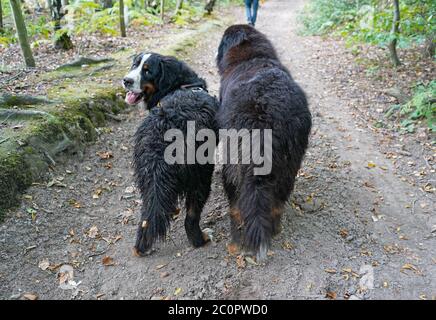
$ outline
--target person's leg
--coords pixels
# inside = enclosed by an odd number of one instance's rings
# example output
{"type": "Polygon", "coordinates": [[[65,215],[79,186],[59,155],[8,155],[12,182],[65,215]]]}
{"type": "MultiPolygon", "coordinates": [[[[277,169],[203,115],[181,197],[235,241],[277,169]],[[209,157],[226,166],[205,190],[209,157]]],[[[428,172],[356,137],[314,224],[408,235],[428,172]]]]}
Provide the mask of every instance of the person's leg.
{"type": "Polygon", "coordinates": [[[259,0],[252,0],[252,5],[253,13],[252,11],[251,21],[253,25],[254,26],[256,22],[257,17],[257,13],[259,4],[259,0]]]}
{"type": "Polygon", "coordinates": [[[252,1],[254,0],[245,0],[245,4],[246,12],[247,22],[250,23],[252,22],[252,18],[251,11],[252,1]]]}

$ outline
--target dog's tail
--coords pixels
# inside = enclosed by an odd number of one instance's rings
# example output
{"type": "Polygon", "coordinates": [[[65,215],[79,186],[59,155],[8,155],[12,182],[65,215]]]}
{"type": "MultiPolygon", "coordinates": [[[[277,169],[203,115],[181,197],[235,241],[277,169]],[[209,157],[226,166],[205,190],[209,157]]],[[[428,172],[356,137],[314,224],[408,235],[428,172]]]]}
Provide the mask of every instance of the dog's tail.
{"type": "Polygon", "coordinates": [[[272,187],[268,182],[266,176],[251,176],[253,175],[245,177],[238,202],[238,204],[245,227],[244,239],[243,246],[248,249],[256,252],[259,258],[263,259],[266,255],[271,241],[273,229],[273,218],[271,214],[273,201],[272,194],[272,187]]]}
{"type": "Polygon", "coordinates": [[[177,183],[174,178],[172,170],[165,163],[159,162],[150,165],[151,161],[145,165],[136,161],[136,175],[137,185],[140,190],[143,203],[141,211],[141,218],[139,222],[136,243],[135,247],[139,252],[143,253],[150,249],[153,244],[156,240],[165,240],[172,216],[177,213],[177,183]]]}

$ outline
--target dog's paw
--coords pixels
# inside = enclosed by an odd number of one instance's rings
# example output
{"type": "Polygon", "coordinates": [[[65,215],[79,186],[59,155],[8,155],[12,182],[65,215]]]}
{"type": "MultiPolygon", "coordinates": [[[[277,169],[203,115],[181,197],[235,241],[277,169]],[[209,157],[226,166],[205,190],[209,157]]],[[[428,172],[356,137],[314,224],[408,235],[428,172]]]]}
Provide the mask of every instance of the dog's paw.
{"type": "Polygon", "coordinates": [[[155,251],[152,248],[153,241],[152,240],[149,233],[149,227],[148,222],[147,220],[143,220],[139,225],[137,231],[137,235],[136,242],[134,246],[134,254],[135,256],[139,256],[141,257],[149,255],[155,251]]]}
{"type": "Polygon", "coordinates": [[[214,230],[210,228],[206,228],[202,230],[202,233],[203,239],[205,242],[206,243],[214,240],[214,230]]]}
{"type": "Polygon", "coordinates": [[[261,245],[256,254],[256,261],[259,263],[265,263],[267,261],[268,255],[268,246],[264,245],[261,245]]]}
{"type": "Polygon", "coordinates": [[[139,248],[133,247],[133,255],[137,257],[143,257],[151,255],[152,253],[156,251],[156,250],[152,248],[143,252],[138,249],[139,248]]]}

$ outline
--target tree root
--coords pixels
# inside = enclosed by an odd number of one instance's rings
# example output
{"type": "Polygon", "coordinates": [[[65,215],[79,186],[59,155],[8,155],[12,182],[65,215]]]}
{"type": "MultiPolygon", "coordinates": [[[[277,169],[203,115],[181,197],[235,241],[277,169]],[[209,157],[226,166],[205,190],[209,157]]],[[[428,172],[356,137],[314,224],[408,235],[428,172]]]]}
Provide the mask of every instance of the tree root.
{"type": "Polygon", "coordinates": [[[46,112],[37,110],[32,110],[12,109],[0,109],[0,118],[4,117],[3,123],[10,119],[10,118],[19,117],[31,117],[40,116],[50,118],[55,118],[54,116],[46,112]]]}
{"type": "Polygon", "coordinates": [[[2,94],[4,95],[0,95],[0,106],[14,106],[25,105],[44,104],[48,104],[53,102],[43,97],[38,97],[26,95],[20,95],[2,94]]]}
{"type": "Polygon", "coordinates": [[[401,90],[396,87],[394,87],[383,91],[383,93],[384,93],[397,99],[400,104],[404,104],[408,102],[410,99],[410,97],[400,91],[401,90]]]}
{"type": "Polygon", "coordinates": [[[65,68],[74,67],[80,67],[83,65],[87,65],[96,64],[100,63],[113,61],[115,59],[109,58],[99,58],[85,57],[81,56],[77,58],[73,61],[74,62],[64,64],[58,67],[56,70],[60,70],[65,68]]]}

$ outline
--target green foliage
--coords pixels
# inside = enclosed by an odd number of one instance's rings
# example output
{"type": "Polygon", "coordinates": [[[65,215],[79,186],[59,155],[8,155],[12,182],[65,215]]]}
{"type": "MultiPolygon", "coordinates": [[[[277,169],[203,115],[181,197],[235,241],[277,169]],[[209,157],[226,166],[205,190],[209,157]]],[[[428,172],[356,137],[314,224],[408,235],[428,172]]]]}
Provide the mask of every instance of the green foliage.
{"type": "Polygon", "coordinates": [[[53,24],[49,21],[47,17],[43,16],[40,16],[35,22],[29,23],[26,25],[29,37],[33,37],[37,36],[44,39],[48,39],[50,36],[53,29],[53,24]]]}
{"type": "Polygon", "coordinates": [[[172,22],[173,22],[177,25],[185,25],[190,23],[193,22],[199,21],[204,13],[204,4],[202,3],[200,4],[196,2],[192,2],[192,3],[186,1],[185,3],[184,1],[183,7],[179,10],[178,14],[172,17],[172,22]]]}
{"type": "MultiPolygon", "coordinates": [[[[303,27],[303,33],[314,35],[321,35],[332,32],[345,38],[350,44],[356,42],[364,42],[384,46],[391,40],[391,36],[390,31],[392,26],[393,12],[393,1],[365,0],[338,0],[334,1],[326,0],[312,0],[305,8],[300,17],[303,27]]],[[[401,18],[400,29],[400,34],[398,40],[399,47],[406,47],[416,43],[422,43],[425,39],[426,35],[436,32],[436,1],[432,0],[400,0],[400,14],[401,18]]]]}
{"type": "Polygon", "coordinates": [[[67,24],[66,28],[72,33],[82,34],[87,33],[96,33],[114,35],[118,34],[118,8],[114,7],[118,4],[116,3],[113,8],[106,9],[102,9],[100,5],[91,0],[81,0],[70,3],[72,4],[66,6],[67,14],[65,17],[67,24]]]}
{"type": "Polygon", "coordinates": [[[421,85],[416,88],[413,95],[412,99],[407,103],[401,106],[400,107],[400,114],[407,117],[401,124],[404,129],[409,132],[413,132],[414,128],[414,123],[418,120],[425,120],[430,129],[435,133],[436,131],[436,81],[432,81],[428,86],[421,85]]]}
{"type": "MultiPolygon", "coordinates": [[[[32,41],[32,46],[37,47],[49,39],[54,41],[66,32],[70,36],[84,34],[94,34],[115,36],[119,35],[119,1],[114,0],[113,8],[103,9],[100,1],[88,0],[70,0],[68,4],[64,9],[67,13],[61,21],[62,29],[54,31],[54,25],[48,12],[43,15],[35,18],[35,14],[25,14],[25,19],[29,37],[32,41]]],[[[204,14],[204,10],[205,0],[185,0],[181,9],[177,15],[173,15],[177,0],[165,0],[165,16],[171,16],[171,22],[177,25],[186,25],[200,20],[204,14]]],[[[138,28],[161,23],[160,15],[160,5],[154,8],[150,7],[145,8],[143,0],[125,0],[124,4],[128,9],[128,27],[138,28]]],[[[10,22],[4,30],[0,32],[0,47],[6,47],[16,42],[15,32],[10,22]]],[[[4,20],[11,21],[10,7],[7,0],[1,0],[3,5],[4,20]]],[[[220,0],[219,5],[223,6],[240,2],[240,0],[220,0]]]]}
{"type": "MultiPolygon", "coordinates": [[[[52,30],[52,25],[49,18],[41,16],[34,20],[29,19],[27,15],[23,12],[25,19],[27,32],[30,39],[37,37],[40,39],[47,39],[50,37],[52,30]]],[[[5,27],[0,33],[0,47],[6,47],[13,43],[17,43],[16,33],[14,29],[13,25],[10,6],[8,2],[3,0],[0,0],[2,3],[3,15],[3,19],[5,23],[5,27]]]]}
{"type": "MultiPolygon", "coordinates": [[[[324,34],[337,27],[355,20],[357,13],[357,6],[356,1],[350,0],[338,0],[334,1],[328,0],[311,0],[305,8],[303,12],[300,16],[300,20],[304,27],[304,32],[308,34],[319,35],[324,34]]],[[[363,4],[370,1],[362,1],[363,4]]]]}

